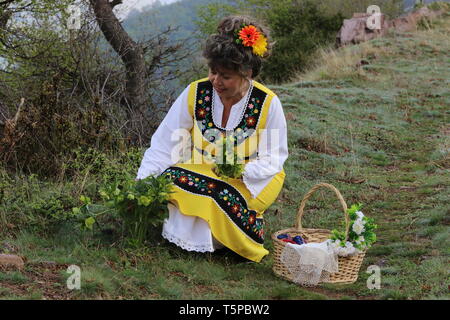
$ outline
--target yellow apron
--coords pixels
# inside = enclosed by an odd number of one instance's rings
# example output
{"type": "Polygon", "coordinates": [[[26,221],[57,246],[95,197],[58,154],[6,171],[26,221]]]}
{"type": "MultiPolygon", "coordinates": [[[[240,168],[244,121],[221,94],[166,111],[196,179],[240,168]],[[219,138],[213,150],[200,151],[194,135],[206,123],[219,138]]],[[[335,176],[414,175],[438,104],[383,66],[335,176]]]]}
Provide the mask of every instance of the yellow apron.
{"type": "MultiPolygon", "coordinates": [[[[252,261],[258,262],[269,252],[263,247],[264,239],[264,226],[263,213],[276,199],[282,187],[285,176],[284,170],[275,175],[272,179],[256,198],[252,198],[251,194],[241,179],[228,179],[217,176],[212,170],[213,164],[204,156],[215,156],[216,148],[215,141],[222,136],[231,133],[216,127],[212,119],[212,98],[213,86],[206,77],[191,84],[188,99],[188,109],[194,120],[194,125],[191,131],[193,145],[192,156],[189,161],[170,167],[162,173],[168,176],[173,180],[175,185],[174,190],[170,197],[170,201],[178,207],[181,212],[186,215],[199,217],[207,221],[214,237],[224,245],[238,254],[252,261]]],[[[265,129],[266,121],[272,98],[275,94],[267,88],[253,80],[253,89],[239,125],[234,129],[234,149],[248,162],[257,156],[258,138],[261,130],[265,129]]]]}

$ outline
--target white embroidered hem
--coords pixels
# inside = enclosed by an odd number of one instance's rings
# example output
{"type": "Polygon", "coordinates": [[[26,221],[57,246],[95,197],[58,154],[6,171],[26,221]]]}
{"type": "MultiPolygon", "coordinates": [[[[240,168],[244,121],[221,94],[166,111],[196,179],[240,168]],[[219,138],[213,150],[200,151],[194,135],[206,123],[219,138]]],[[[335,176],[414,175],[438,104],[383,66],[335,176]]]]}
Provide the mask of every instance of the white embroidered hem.
{"type": "Polygon", "coordinates": [[[211,245],[212,244],[201,244],[188,242],[172,234],[171,234],[165,230],[163,230],[162,235],[165,239],[183,249],[188,251],[205,252],[214,252],[214,250],[211,245]]]}
{"type": "Polygon", "coordinates": [[[183,249],[188,251],[205,252],[214,252],[215,250],[223,247],[224,246],[213,237],[208,223],[202,219],[197,217],[189,216],[182,214],[177,207],[171,204],[168,204],[169,214],[169,218],[164,221],[162,236],[169,241],[175,244],[183,249]]]}

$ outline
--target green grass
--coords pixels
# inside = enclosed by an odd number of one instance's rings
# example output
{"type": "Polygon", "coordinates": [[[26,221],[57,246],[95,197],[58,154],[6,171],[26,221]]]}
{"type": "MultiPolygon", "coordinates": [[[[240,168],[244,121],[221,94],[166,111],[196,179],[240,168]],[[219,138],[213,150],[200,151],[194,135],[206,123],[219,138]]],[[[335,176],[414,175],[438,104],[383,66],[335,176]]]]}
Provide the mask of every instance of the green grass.
{"type": "Polygon", "coordinates": [[[0,274],[0,282],[2,281],[6,281],[14,283],[24,283],[28,281],[28,278],[20,273],[19,271],[15,271],[11,272],[5,272],[0,274]]]}
{"type": "MultiPolygon", "coordinates": [[[[78,231],[73,225],[54,225],[51,232],[43,232],[50,216],[43,213],[44,204],[39,198],[52,203],[54,212],[59,213],[72,203],[71,198],[95,189],[96,175],[89,175],[72,182],[44,183],[26,177],[18,178],[0,206],[0,231],[9,235],[3,238],[18,248],[19,252],[31,262],[52,261],[63,264],[77,264],[82,270],[82,290],[73,293],[72,298],[102,299],[450,299],[448,273],[450,240],[449,108],[450,50],[447,35],[450,28],[448,19],[434,25],[435,29],[396,35],[368,42],[363,54],[371,55],[370,64],[358,69],[347,66],[342,73],[335,73],[332,68],[314,70],[304,76],[308,80],[270,87],[279,94],[288,120],[290,156],[285,165],[287,175],[284,187],[277,201],[266,213],[266,248],[273,250],[270,233],[293,226],[301,197],[317,182],[329,182],[341,191],[348,204],[364,203],[363,211],[379,225],[377,242],[368,252],[361,268],[358,281],[350,285],[323,285],[314,289],[300,287],[276,277],[272,272],[273,256],[269,255],[259,264],[247,262],[231,252],[204,254],[186,252],[156,236],[151,246],[134,250],[124,247],[116,237],[78,231]],[[370,264],[381,267],[381,290],[368,290],[366,284],[369,275],[365,272],[370,264]],[[35,203],[36,209],[20,205],[22,199],[35,203]],[[18,233],[25,222],[33,226],[18,233]],[[58,193],[69,198],[57,198],[58,193]]],[[[303,226],[332,229],[339,226],[343,218],[336,198],[329,192],[320,192],[306,204],[303,226]]],[[[27,278],[17,272],[0,274],[0,282],[27,284],[27,278]]],[[[7,299],[22,298],[6,288],[0,290],[0,297],[7,299]]],[[[27,295],[40,300],[45,293],[34,290],[27,295]]],[[[61,271],[62,291],[68,275],[61,271]]],[[[363,46],[352,46],[356,52],[363,46]]]]}

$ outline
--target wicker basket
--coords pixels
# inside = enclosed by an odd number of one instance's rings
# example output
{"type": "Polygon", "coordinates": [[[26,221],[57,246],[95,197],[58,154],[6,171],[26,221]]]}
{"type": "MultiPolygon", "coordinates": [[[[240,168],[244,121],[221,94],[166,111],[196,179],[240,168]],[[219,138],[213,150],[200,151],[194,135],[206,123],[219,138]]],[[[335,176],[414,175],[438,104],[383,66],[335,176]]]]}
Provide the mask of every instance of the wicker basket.
{"type": "MultiPolygon", "coordinates": [[[[316,185],[306,194],[301,202],[297,215],[297,219],[295,227],[281,230],[272,234],[272,238],[274,245],[274,263],[273,270],[275,274],[287,280],[292,281],[294,277],[286,267],[280,260],[281,255],[286,243],[276,237],[281,234],[288,234],[293,237],[298,235],[307,240],[308,243],[313,242],[322,242],[330,238],[331,234],[330,230],[322,229],[313,229],[303,228],[301,223],[306,203],[313,193],[320,188],[327,188],[333,190],[340,202],[344,213],[346,228],[346,240],[348,239],[349,225],[349,217],[347,211],[347,205],[339,191],[335,187],[330,184],[324,183],[320,183],[316,185]]],[[[347,257],[338,257],[338,261],[339,271],[336,273],[332,273],[327,283],[353,283],[357,280],[359,270],[366,252],[362,252],[353,256],[347,257]]]]}

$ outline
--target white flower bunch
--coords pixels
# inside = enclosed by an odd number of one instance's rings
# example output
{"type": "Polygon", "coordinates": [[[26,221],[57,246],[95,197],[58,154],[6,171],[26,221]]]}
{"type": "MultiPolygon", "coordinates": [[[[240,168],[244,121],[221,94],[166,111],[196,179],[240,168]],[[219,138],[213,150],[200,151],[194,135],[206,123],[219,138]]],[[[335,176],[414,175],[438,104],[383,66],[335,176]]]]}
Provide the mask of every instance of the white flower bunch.
{"type": "Polygon", "coordinates": [[[348,210],[350,221],[350,227],[347,239],[346,238],[345,232],[334,230],[332,231],[331,244],[336,254],[340,256],[350,256],[361,253],[370,247],[372,243],[376,241],[376,237],[374,230],[378,227],[373,223],[373,219],[365,217],[363,213],[360,211],[361,205],[353,205],[348,210]]]}
{"type": "Polygon", "coordinates": [[[365,231],[364,226],[365,222],[363,219],[364,215],[361,211],[357,211],[356,214],[358,217],[356,221],[354,222],[352,226],[352,230],[358,235],[360,235],[365,231]]]}
{"type": "Polygon", "coordinates": [[[354,247],[352,243],[348,241],[337,240],[331,242],[331,245],[334,251],[338,256],[342,256],[346,257],[347,256],[351,256],[362,252],[362,251],[354,247]]]}

